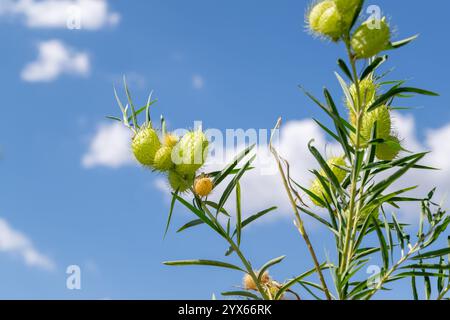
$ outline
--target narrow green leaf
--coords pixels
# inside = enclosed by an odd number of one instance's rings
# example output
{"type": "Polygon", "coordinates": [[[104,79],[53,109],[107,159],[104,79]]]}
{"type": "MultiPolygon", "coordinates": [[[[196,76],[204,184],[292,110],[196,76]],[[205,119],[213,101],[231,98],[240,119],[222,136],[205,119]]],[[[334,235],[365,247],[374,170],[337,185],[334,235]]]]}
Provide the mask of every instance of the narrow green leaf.
{"type": "Polygon", "coordinates": [[[233,178],[227,186],[222,195],[218,203],[219,207],[217,210],[218,213],[228,199],[236,185],[247,169],[254,160],[256,158],[256,154],[255,156],[251,157],[241,169],[233,178]]]}
{"type": "Polygon", "coordinates": [[[360,77],[360,79],[361,81],[368,77],[370,74],[388,59],[388,57],[387,55],[383,55],[385,56],[375,58],[373,62],[363,71],[360,77]]]}
{"type": "Polygon", "coordinates": [[[107,119],[118,121],[118,122],[122,122],[122,119],[119,118],[114,116],[106,116],[107,119]]]}
{"type": "Polygon", "coordinates": [[[219,185],[230,173],[246,155],[248,155],[250,152],[255,146],[255,144],[252,145],[246,148],[235,157],[219,174],[214,177],[213,182],[215,186],[219,185]]]}
{"type": "Polygon", "coordinates": [[[178,261],[169,261],[163,262],[164,265],[173,266],[185,266],[194,265],[209,266],[213,266],[223,268],[225,268],[246,272],[239,267],[232,264],[219,261],[211,260],[180,260],[178,261]]]}
{"type": "Polygon", "coordinates": [[[242,220],[241,203],[241,189],[239,181],[236,185],[236,227],[237,243],[239,247],[241,242],[242,220]]]}
{"type": "Polygon", "coordinates": [[[187,223],[177,230],[177,233],[181,232],[189,228],[194,227],[198,225],[204,224],[204,222],[200,219],[195,219],[187,223]]]}
{"type": "Polygon", "coordinates": [[[415,260],[430,259],[435,258],[449,254],[450,254],[450,248],[446,248],[442,249],[431,251],[421,254],[415,256],[411,259],[415,260]]]}
{"type": "Polygon", "coordinates": [[[400,94],[405,93],[414,93],[423,95],[434,96],[438,96],[438,94],[434,92],[417,88],[409,87],[395,87],[390,90],[375,100],[367,110],[369,112],[373,111],[374,110],[378,107],[386,103],[392,98],[400,94]]]}
{"type": "MultiPolygon", "coordinates": [[[[311,269],[292,279],[287,282],[280,288],[275,297],[275,300],[277,300],[291,287],[303,279],[315,273],[316,272],[316,268],[315,267],[311,269]]],[[[319,267],[322,270],[328,269],[332,266],[326,263],[322,263],[319,267]]]]}
{"type": "Polygon", "coordinates": [[[123,79],[125,90],[129,105],[130,105],[132,114],[132,118],[133,126],[136,128],[138,128],[137,120],[136,115],[136,111],[134,105],[132,101],[131,95],[129,90],[128,87],[125,76],[124,75],[123,79]]]}
{"type": "Polygon", "coordinates": [[[167,221],[165,230],[164,234],[164,238],[166,237],[170,224],[174,208],[176,199],[176,195],[178,195],[178,190],[177,190],[172,197],[171,204],[170,203],[170,208],[167,221]]]}
{"type": "Polygon", "coordinates": [[[258,276],[258,281],[260,282],[265,271],[266,271],[271,267],[281,262],[285,257],[286,256],[282,256],[275,258],[269,261],[263,265],[259,271],[258,276]]]}
{"type": "Polygon", "coordinates": [[[200,219],[209,226],[215,231],[219,234],[224,237],[225,236],[212,221],[208,218],[204,212],[196,208],[188,202],[176,194],[172,195],[177,198],[177,200],[181,203],[197,216],[200,219]]]}
{"type": "Polygon", "coordinates": [[[371,188],[370,191],[371,196],[368,201],[369,203],[385,190],[408,171],[414,165],[423,158],[426,154],[427,153],[421,153],[416,155],[415,154],[415,159],[410,162],[406,165],[391,175],[387,178],[381,181],[371,188]]]}
{"type": "Polygon", "coordinates": [[[372,214],[371,218],[374,226],[380,243],[381,253],[383,261],[384,267],[386,269],[388,269],[389,265],[389,255],[387,243],[377,219],[372,214]]]}
{"type": "Polygon", "coordinates": [[[338,65],[347,77],[348,77],[351,82],[353,82],[353,81],[352,72],[351,74],[350,70],[344,60],[340,59],[338,59],[338,65]]]}
{"type": "Polygon", "coordinates": [[[443,270],[448,270],[450,269],[450,265],[442,264],[426,264],[420,263],[418,264],[409,264],[399,268],[402,269],[424,269],[443,270]]]}
{"type": "Polygon", "coordinates": [[[250,292],[246,291],[230,291],[228,292],[222,292],[221,294],[224,296],[238,296],[246,298],[250,298],[256,300],[261,300],[261,298],[254,294],[250,292]]]}
{"type": "Polygon", "coordinates": [[[415,300],[419,300],[417,288],[416,283],[416,278],[417,277],[413,276],[411,278],[411,283],[413,294],[414,301],[415,300]]]}
{"type": "Polygon", "coordinates": [[[408,44],[418,38],[419,35],[418,34],[411,37],[398,41],[391,43],[388,49],[397,49],[402,47],[408,44]]]}

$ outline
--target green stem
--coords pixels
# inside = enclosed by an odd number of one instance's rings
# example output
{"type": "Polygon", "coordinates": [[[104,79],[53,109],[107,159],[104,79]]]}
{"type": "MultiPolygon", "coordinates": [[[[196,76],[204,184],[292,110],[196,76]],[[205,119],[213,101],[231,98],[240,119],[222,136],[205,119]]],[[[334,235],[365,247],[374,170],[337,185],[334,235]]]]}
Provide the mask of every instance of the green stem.
{"type": "Polygon", "coordinates": [[[445,296],[447,293],[448,292],[450,291],[450,282],[447,287],[441,292],[437,298],[437,300],[442,300],[445,296]]]}
{"type": "Polygon", "coordinates": [[[199,199],[202,207],[205,212],[211,220],[216,222],[216,225],[223,234],[223,236],[236,253],[240,259],[248,273],[254,282],[259,292],[264,300],[271,300],[262,286],[249,261],[245,257],[239,247],[229,236],[222,226],[212,214],[209,209],[205,206],[203,202],[199,199]]]}
{"type": "MultiPolygon", "coordinates": [[[[359,171],[358,168],[358,163],[354,161],[352,171],[351,185],[349,209],[349,215],[346,228],[345,241],[340,269],[340,274],[344,273],[351,259],[352,253],[351,245],[354,225],[353,221],[355,217],[355,206],[357,191],[357,184],[359,171]]],[[[356,93],[357,97],[354,102],[355,102],[356,130],[355,155],[355,160],[356,160],[360,147],[360,135],[362,120],[360,85],[356,67],[356,62],[352,54],[350,44],[349,37],[344,40],[351,65],[353,74],[353,79],[356,89],[356,93]]],[[[357,205],[358,209],[359,205],[357,205]]]]}
{"type": "Polygon", "coordinates": [[[388,271],[385,274],[380,280],[375,288],[363,299],[368,300],[373,296],[373,295],[381,289],[383,285],[389,278],[392,274],[394,272],[417,251],[420,247],[420,243],[418,242],[412,247],[408,253],[404,256],[388,271]]]}

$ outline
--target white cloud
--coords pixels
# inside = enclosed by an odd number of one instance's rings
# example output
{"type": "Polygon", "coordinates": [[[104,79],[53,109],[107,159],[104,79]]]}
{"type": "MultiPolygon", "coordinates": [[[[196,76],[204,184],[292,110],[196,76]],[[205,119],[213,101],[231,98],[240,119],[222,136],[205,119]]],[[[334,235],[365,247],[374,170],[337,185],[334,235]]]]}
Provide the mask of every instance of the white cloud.
{"type": "MultiPolygon", "coordinates": [[[[246,216],[261,210],[274,206],[279,208],[276,214],[290,215],[290,206],[275,161],[269,151],[267,145],[263,144],[258,146],[257,151],[257,158],[255,161],[255,169],[245,174],[241,181],[244,212],[246,216]]],[[[313,139],[316,147],[322,150],[329,156],[337,155],[336,148],[333,144],[327,143],[325,136],[318,126],[312,120],[288,121],[281,129],[279,141],[277,148],[282,156],[290,162],[291,170],[291,176],[298,182],[306,186],[309,184],[313,177],[309,170],[318,167],[313,157],[308,150],[307,145],[313,139]]],[[[222,169],[225,164],[213,166],[214,170],[222,169]]],[[[214,196],[215,198],[222,192],[219,188],[214,196]]],[[[230,159],[235,155],[227,151],[230,159]]],[[[209,171],[210,167],[206,167],[204,171],[209,171]]]]}
{"type": "Polygon", "coordinates": [[[194,89],[201,90],[204,86],[205,82],[204,78],[200,75],[197,74],[192,76],[192,85],[194,89]]]}
{"type": "Polygon", "coordinates": [[[31,28],[73,28],[91,30],[96,30],[106,26],[116,25],[120,20],[120,15],[116,12],[111,11],[107,0],[44,0],[40,1],[34,0],[3,0],[0,4],[0,16],[3,15],[13,17],[18,17],[23,20],[26,25],[31,28]]]}
{"type": "Polygon", "coordinates": [[[55,266],[52,260],[47,257],[35,249],[32,242],[25,235],[18,231],[13,229],[6,220],[0,218],[0,252],[5,252],[18,255],[23,259],[26,264],[33,267],[37,267],[48,270],[52,270],[55,266]]]}
{"type": "Polygon", "coordinates": [[[111,124],[104,124],[100,125],[95,135],[91,140],[88,152],[82,157],[82,165],[86,168],[91,168],[97,166],[104,166],[112,168],[117,168],[125,165],[129,165],[134,163],[130,148],[130,144],[131,134],[130,130],[125,127],[120,123],[113,123],[111,124]]]}
{"type": "MultiPolygon", "coordinates": [[[[436,200],[440,200],[450,189],[450,143],[450,124],[439,129],[427,130],[425,141],[419,142],[416,134],[417,130],[414,119],[411,115],[402,115],[394,112],[395,127],[403,141],[405,148],[412,151],[432,151],[422,162],[427,165],[442,169],[438,171],[420,171],[414,170],[401,178],[400,182],[393,187],[399,188],[420,185],[418,189],[409,193],[410,196],[423,197],[436,185],[438,189],[436,200]]],[[[325,135],[321,129],[312,120],[290,121],[282,127],[279,145],[280,154],[291,163],[291,175],[299,184],[308,187],[313,177],[309,170],[318,168],[317,163],[310,154],[307,147],[309,141],[315,138],[314,145],[328,157],[339,155],[341,151],[337,145],[327,142],[325,135]]],[[[273,216],[286,216],[291,217],[291,209],[278,172],[274,171],[272,175],[261,171],[261,162],[266,169],[270,163],[274,164],[272,157],[267,150],[267,145],[258,147],[256,168],[244,175],[241,182],[244,213],[248,215],[272,206],[278,206],[279,210],[273,216]]],[[[419,208],[416,204],[405,206],[400,214],[409,221],[414,221],[418,216],[419,208]]],[[[223,168],[224,164],[218,165],[216,160],[214,165],[206,165],[204,172],[223,168]]],[[[155,186],[163,192],[167,193],[167,185],[159,180],[155,186]]],[[[218,200],[224,185],[212,194],[212,200],[218,200]]],[[[305,197],[305,201],[309,202],[309,198],[305,197]]]]}
{"type": "Polygon", "coordinates": [[[73,49],[69,48],[62,42],[58,40],[48,40],[50,41],[39,42],[38,49],[39,53],[37,59],[25,66],[21,74],[22,80],[30,82],[48,82],[54,80],[63,74],[72,74],[82,76],[87,76],[90,71],[90,62],[88,54],[85,52],[78,52],[73,49]]]}

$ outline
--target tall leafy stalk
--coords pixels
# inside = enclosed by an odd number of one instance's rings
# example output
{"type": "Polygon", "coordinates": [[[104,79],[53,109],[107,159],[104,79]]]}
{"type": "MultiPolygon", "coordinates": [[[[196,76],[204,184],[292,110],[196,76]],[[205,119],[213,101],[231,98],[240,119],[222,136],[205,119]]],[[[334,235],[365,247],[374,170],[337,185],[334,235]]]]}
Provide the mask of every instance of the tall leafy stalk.
{"type": "MultiPolygon", "coordinates": [[[[317,120],[316,124],[339,145],[343,155],[329,159],[321,154],[312,141],[308,145],[309,151],[316,160],[319,168],[311,171],[316,180],[308,187],[290,177],[290,163],[275,149],[272,135],[269,147],[273,155],[294,215],[294,224],[306,245],[314,267],[280,283],[268,273],[284,260],[285,255],[271,259],[256,270],[242,248],[245,227],[276,210],[271,207],[251,215],[243,212],[241,201],[242,196],[241,179],[251,170],[255,158],[254,145],[247,147],[220,171],[200,173],[203,163],[176,163],[173,158],[173,151],[194,156],[196,146],[204,154],[209,143],[201,131],[189,132],[180,139],[167,131],[165,120],[161,117],[161,130],[156,129],[150,118],[150,108],[156,101],[149,97],[146,105],[136,109],[126,82],[124,86],[128,104],[125,108],[114,89],[114,93],[122,113],[122,117],[108,117],[121,122],[133,132],[132,149],[137,160],[146,167],[166,175],[172,190],[172,198],[164,235],[169,231],[176,202],[193,214],[194,218],[180,227],[176,232],[183,232],[202,226],[207,227],[225,243],[224,257],[236,255],[239,265],[223,261],[202,259],[167,261],[165,265],[174,266],[199,265],[239,271],[243,276],[243,284],[236,290],[222,292],[223,296],[229,296],[247,299],[285,299],[291,297],[298,299],[370,299],[393,282],[403,279],[410,279],[413,299],[419,299],[421,294],[427,298],[446,299],[450,288],[450,240],[443,246],[439,244],[450,223],[450,217],[435,200],[435,189],[431,190],[424,199],[404,195],[417,186],[398,189],[392,187],[410,170],[436,170],[420,163],[428,153],[406,153],[391,127],[390,113],[396,99],[418,95],[437,96],[434,92],[404,85],[406,81],[384,81],[385,73],[377,74],[387,58],[382,52],[400,48],[415,40],[417,35],[394,43],[386,19],[370,19],[355,28],[364,4],[364,0],[323,0],[315,3],[306,16],[312,33],[333,41],[344,42],[348,63],[338,58],[338,66],[347,79],[336,73],[337,80],[342,88],[350,119],[344,119],[339,108],[328,89],[323,90],[324,102],[301,87],[304,92],[325,114],[332,124],[328,126],[317,120]],[[304,223],[304,215],[310,216],[334,238],[334,246],[326,251],[336,254],[323,263],[317,254],[304,223]],[[406,224],[399,221],[395,212],[405,203],[417,204],[420,209],[420,222],[415,236],[408,233],[406,224]],[[374,261],[380,265],[380,272],[368,277],[364,270],[374,261]],[[230,197],[234,192],[235,215],[230,215],[230,197]],[[139,126],[138,115],[145,112],[145,123],[139,126]],[[214,189],[219,199],[216,203],[209,196],[214,189]],[[417,288],[420,279],[424,284],[423,292],[417,288]],[[324,270],[330,271],[331,277],[324,277],[324,270]],[[218,186],[226,185],[219,195],[218,186]],[[318,276],[319,284],[309,277],[318,276]]],[[[281,127],[281,117],[275,127],[275,132],[281,127]]]]}

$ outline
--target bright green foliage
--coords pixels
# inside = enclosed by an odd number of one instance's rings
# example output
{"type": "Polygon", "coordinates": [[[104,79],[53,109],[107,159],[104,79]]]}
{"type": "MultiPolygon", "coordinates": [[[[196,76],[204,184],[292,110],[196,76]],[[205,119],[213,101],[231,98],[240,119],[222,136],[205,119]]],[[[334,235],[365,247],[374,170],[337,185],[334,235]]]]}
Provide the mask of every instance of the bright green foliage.
{"type": "MultiPolygon", "coordinates": [[[[423,296],[427,298],[445,299],[450,291],[450,244],[442,238],[447,236],[450,217],[436,202],[433,189],[424,198],[413,198],[406,194],[416,187],[394,189],[400,180],[407,172],[434,169],[421,164],[427,153],[409,154],[401,159],[398,155],[401,149],[399,140],[392,131],[390,112],[398,99],[420,95],[437,96],[433,92],[417,88],[404,86],[405,81],[380,80],[386,75],[378,68],[387,61],[387,56],[372,58],[381,51],[397,49],[411,42],[415,36],[391,44],[389,25],[382,19],[380,29],[371,29],[368,20],[353,32],[352,22],[356,22],[364,1],[348,0],[332,0],[316,3],[307,16],[310,28],[316,33],[336,41],[343,40],[348,60],[338,59],[338,65],[349,82],[336,73],[346,101],[340,107],[328,89],[321,100],[305,90],[306,95],[327,115],[330,126],[315,120],[345,155],[326,160],[311,141],[307,146],[321,169],[311,171],[317,176],[309,189],[293,178],[290,164],[275,149],[271,141],[269,147],[276,161],[282,183],[294,216],[295,226],[306,244],[313,268],[283,282],[263,276],[284,260],[284,255],[269,260],[256,270],[241,248],[246,227],[277,208],[273,207],[247,216],[242,207],[243,194],[255,190],[247,190],[241,183],[242,177],[251,170],[255,157],[252,146],[248,147],[221,170],[198,175],[198,171],[204,163],[209,143],[202,131],[189,132],[179,140],[174,137],[166,139],[165,122],[162,121],[163,148],[159,146],[156,131],[141,131],[152,127],[148,108],[154,103],[150,97],[146,106],[136,110],[125,84],[129,110],[117,98],[123,118],[111,118],[122,122],[135,133],[136,149],[141,162],[157,166],[162,172],[170,167],[166,150],[157,155],[157,151],[167,147],[174,147],[172,160],[176,164],[167,171],[167,178],[173,192],[166,228],[167,234],[176,202],[180,204],[194,216],[177,230],[183,232],[201,226],[208,228],[227,244],[226,256],[235,255],[232,263],[216,260],[197,259],[165,262],[169,266],[198,265],[225,269],[241,273],[246,281],[243,289],[222,293],[222,295],[254,300],[291,298],[302,299],[317,299],[368,300],[382,290],[389,290],[395,281],[406,280],[411,282],[412,298],[420,298],[418,284],[425,283],[423,296]],[[333,245],[317,251],[331,254],[319,255],[310,241],[303,218],[306,214],[322,227],[319,232],[330,232],[326,236],[335,241],[333,245]],[[416,236],[410,233],[407,225],[398,220],[396,213],[404,203],[417,204],[417,213],[409,206],[408,216],[416,215],[420,221],[416,236]],[[376,282],[366,271],[372,263],[379,263],[381,270],[376,282]],[[138,125],[137,114],[146,111],[146,121],[142,128],[138,125]],[[345,104],[350,112],[350,122],[341,117],[341,108],[345,112],[345,104]],[[304,193],[310,197],[315,206],[309,206],[303,200],[304,193]],[[206,198],[213,187],[216,201],[206,198]],[[324,270],[332,275],[324,278],[324,270]],[[371,58],[363,63],[362,58],[371,58]],[[204,184],[195,186],[200,180],[204,184]],[[323,207],[316,213],[317,206],[323,207]]],[[[280,129],[280,119],[274,129],[280,129]]]]}

